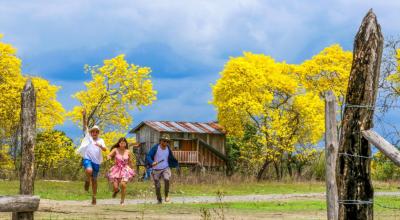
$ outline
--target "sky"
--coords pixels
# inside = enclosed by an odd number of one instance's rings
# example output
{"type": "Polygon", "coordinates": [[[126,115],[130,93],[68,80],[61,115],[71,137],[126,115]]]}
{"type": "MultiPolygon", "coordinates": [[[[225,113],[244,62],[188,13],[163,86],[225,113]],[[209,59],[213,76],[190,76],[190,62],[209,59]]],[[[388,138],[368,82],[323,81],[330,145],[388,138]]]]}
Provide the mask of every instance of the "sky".
{"type": "MultiPolygon", "coordinates": [[[[76,92],[85,88],[83,82],[90,80],[90,75],[84,73],[83,65],[100,65],[103,60],[112,58],[122,53],[126,55],[128,62],[151,68],[154,87],[158,92],[156,101],[151,106],[132,112],[134,120],[132,127],[144,120],[168,120],[205,122],[216,120],[216,110],[208,103],[211,99],[211,85],[219,78],[219,74],[230,57],[240,56],[245,51],[270,55],[278,61],[285,61],[289,63],[301,63],[331,44],[338,43],[346,50],[352,50],[354,37],[362,19],[369,9],[373,8],[386,38],[400,36],[400,1],[387,1],[365,0],[314,1],[306,0],[301,1],[283,0],[276,1],[248,0],[145,0],[141,1],[99,0],[94,1],[76,0],[63,1],[53,0],[8,1],[0,0],[0,31],[4,36],[3,41],[11,44],[18,49],[18,56],[23,60],[22,69],[25,74],[40,76],[61,87],[57,97],[67,111],[79,103],[71,97],[76,92]]],[[[80,136],[80,129],[69,120],[57,128],[66,132],[68,136],[75,138],[80,136]]]]}

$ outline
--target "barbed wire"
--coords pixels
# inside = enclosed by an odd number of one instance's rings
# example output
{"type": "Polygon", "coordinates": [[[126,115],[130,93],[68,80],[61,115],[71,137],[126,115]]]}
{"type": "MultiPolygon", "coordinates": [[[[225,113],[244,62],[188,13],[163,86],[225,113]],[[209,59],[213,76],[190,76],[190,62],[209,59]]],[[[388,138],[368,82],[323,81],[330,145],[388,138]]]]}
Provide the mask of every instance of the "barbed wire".
{"type": "Polygon", "coordinates": [[[374,159],[374,157],[372,156],[365,156],[353,154],[343,153],[337,153],[340,155],[352,157],[356,157],[368,159],[374,159]]]}
{"type": "MultiPolygon", "coordinates": [[[[347,205],[372,205],[374,204],[382,208],[387,209],[396,210],[400,210],[400,207],[396,207],[390,206],[377,202],[373,200],[369,200],[365,201],[361,200],[338,200],[338,204],[347,205]]],[[[347,104],[348,103],[344,104],[344,108],[365,108],[369,110],[388,108],[388,106],[384,106],[364,105],[359,105],[347,104]]],[[[339,156],[343,156],[350,157],[358,158],[369,159],[377,161],[379,159],[372,156],[374,155],[368,156],[360,155],[356,154],[342,153],[338,153],[339,156]]],[[[358,136],[357,140],[360,147],[363,136],[362,138],[362,136],[361,131],[355,131],[357,132],[353,132],[353,134],[357,134],[358,136]]],[[[400,108],[400,106],[389,106],[396,108],[400,108]]],[[[374,115],[376,114],[375,112],[374,115]]]]}
{"type": "Polygon", "coordinates": [[[338,200],[339,205],[340,204],[347,205],[355,204],[356,205],[370,205],[374,203],[373,200],[365,200],[367,201],[359,200],[338,200]]]}

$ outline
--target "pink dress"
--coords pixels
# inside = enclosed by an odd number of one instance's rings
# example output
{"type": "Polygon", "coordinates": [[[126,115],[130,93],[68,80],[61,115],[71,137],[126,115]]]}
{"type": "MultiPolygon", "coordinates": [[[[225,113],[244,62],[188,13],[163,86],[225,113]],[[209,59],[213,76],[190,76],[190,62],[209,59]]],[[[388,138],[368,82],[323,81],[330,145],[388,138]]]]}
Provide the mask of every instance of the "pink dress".
{"type": "Polygon", "coordinates": [[[128,166],[129,155],[122,155],[117,151],[116,150],[115,159],[115,165],[111,167],[111,168],[107,176],[108,176],[109,181],[113,182],[116,181],[120,182],[121,181],[127,182],[132,180],[135,175],[135,173],[133,169],[128,166]]]}

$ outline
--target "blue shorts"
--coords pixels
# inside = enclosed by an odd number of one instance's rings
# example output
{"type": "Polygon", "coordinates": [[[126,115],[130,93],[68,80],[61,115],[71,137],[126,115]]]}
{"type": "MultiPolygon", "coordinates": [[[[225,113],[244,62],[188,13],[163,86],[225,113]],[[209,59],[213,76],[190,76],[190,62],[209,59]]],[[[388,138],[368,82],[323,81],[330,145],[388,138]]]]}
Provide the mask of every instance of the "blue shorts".
{"type": "Polygon", "coordinates": [[[82,162],[82,164],[85,170],[91,168],[93,172],[92,173],[93,178],[96,179],[98,175],[100,167],[100,165],[92,162],[91,160],[87,159],[83,159],[82,162]]]}

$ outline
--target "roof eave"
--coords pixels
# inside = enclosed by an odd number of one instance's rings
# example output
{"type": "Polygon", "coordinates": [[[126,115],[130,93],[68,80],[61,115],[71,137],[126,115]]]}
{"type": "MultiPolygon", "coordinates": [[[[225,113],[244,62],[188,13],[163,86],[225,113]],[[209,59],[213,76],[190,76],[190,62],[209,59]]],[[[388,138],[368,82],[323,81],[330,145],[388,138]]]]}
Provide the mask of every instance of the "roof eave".
{"type": "Polygon", "coordinates": [[[142,122],[132,129],[131,130],[129,133],[133,134],[134,133],[141,127],[146,123],[143,121],[142,122]]]}

